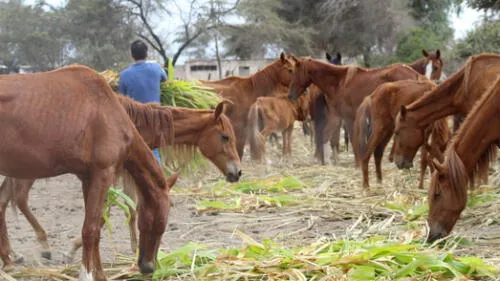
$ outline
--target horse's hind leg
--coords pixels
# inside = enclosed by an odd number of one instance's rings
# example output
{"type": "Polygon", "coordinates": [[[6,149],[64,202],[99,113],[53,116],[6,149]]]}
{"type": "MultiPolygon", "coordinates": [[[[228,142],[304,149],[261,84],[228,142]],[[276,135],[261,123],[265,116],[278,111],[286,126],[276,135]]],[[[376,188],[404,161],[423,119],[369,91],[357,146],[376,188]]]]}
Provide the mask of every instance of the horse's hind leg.
{"type": "Polygon", "coordinates": [[[109,186],[113,183],[113,179],[115,174],[114,167],[110,167],[105,169],[91,171],[90,175],[82,179],[82,184],[85,206],[85,217],[82,229],[83,252],[82,257],[82,267],[80,273],[79,280],[95,280],[99,281],[106,280],[101,264],[99,246],[101,228],[100,223],[102,219],[104,204],[109,186]],[[91,278],[94,274],[94,279],[91,278]]]}
{"type": "Polygon", "coordinates": [[[26,180],[24,179],[13,179],[13,182],[15,190],[13,190],[14,198],[17,206],[26,218],[32,227],[35,231],[37,238],[37,240],[40,244],[42,248],[41,254],[42,258],[51,259],[51,250],[49,245],[47,241],[48,237],[46,232],[31,211],[28,205],[29,192],[35,180],[31,179],[26,180]]]}
{"type": "Polygon", "coordinates": [[[380,144],[375,147],[374,153],[376,172],[377,178],[377,182],[380,183],[382,182],[382,176],[381,163],[383,156],[384,151],[386,146],[390,139],[390,134],[389,136],[385,136],[380,144]]]}
{"type": "Polygon", "coordinates": [[[0,257],[3,262],[3,267],[4,271],[8,271],[12,269],[14,265],[11,259],[10,252],[11,254],[11,248],[10,243],[8,237],[8,231],[7,231],[5,214],[8,203],[11,199],[13,195],[12,190],[9,186],[9,178],[5,178],[0,188],[0,257]]]}

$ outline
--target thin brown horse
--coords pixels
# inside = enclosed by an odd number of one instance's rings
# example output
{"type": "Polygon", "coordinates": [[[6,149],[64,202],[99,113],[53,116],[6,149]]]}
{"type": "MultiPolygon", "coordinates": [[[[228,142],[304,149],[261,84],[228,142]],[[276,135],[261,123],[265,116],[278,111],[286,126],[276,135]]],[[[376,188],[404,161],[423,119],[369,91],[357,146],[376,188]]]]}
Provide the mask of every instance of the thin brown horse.
{"type": "Polygon", "coordinates": [[[295,121],[304,121],[309,113],[309,95],[303,95],[295,102],[290,101],[286,97],[259,97],[255,103],[251,106],[248,117],[249,129],[249,140],[252,158],[253,160],[262,161],[265,151],[265,139],[269,137],[272,132],[282,132],[283,144],[283,156],[287,156],[291,155],[291,146],[292,134],[295,121]]]}
{"type": "MultiPolygon", "coordinates": [[[[79,280],[106,280],[100,258],[99,246],[102,211],[108,188],[123,169],[129,173],[137,185],[137,190],[140,195],[138,205],[140,238],[138,264],[142,273],[154,272],[156,256],[167,222],[170,205],[169,191],[176,181],[176,176],[166,179],[152,153],[135,128],[129,117],[105,79],[93,70],[83,66],[70,66],[49,72],[0,76],[0,118],[2,146],[0,153],[0,174],[10,177],[25,179],[52,177],[68,173],[74,174],[81,180],[85,207],[85,217],[82,230],[83,245],[82,262],[79,280]]],[[[5,221],[0,221],[0,252],[5,268],[13,267],[9,254],[10,248],[5,221]]]]}
{"type": "MultiPolygon", "coordinates": [[[[465,115],[470,111],[476,101],[480,98],[495,79],[500,76],[500,55],[492,54],[481,54],[470,57],[462,68],[428,94],[423,96],[409,105],[402,107],[396,119],[395,137],[394,138],[395,145],[394,160],[399,169],[412,167],[412,161],[418,149],[424,143],[424,132],[426,127],[437,120],[449,115],[457,114],[457,113],[465,115]]],[[[483,171],[487,171],[487,167],[483,167],[483,171]]]]}
{"type": "Polygon", "coordinates": [[[467,183],[473,180],[475,174],[480,172],[481,167],[488,166],[491,160],[495,158],[496,149],[500,144],[500,78],[497,78],[490,86],[470,111],[457,133],[448,146],[445,153],[445,159],[442,164],[436,161],[433,162],[435,168],[428,193],[429,212],[428,221],[430,229],[427,241],[431,242],[446,236],[451,232],[461,213],[465,209],[467,201],[467,183]]]}
{"type": "Polygon", "coordinates": [[[309,58],[297,58],[292,56],[295,66],[293,72],[293,77],[289,87],[289,99],[294,100],[312,83],[319,87],[326,95],[328,104],[333,105],[341,115],[345,123],[348,135],[352,137],[352,129],[356,111],[364,98],[373,92],[377,86],[387,82],[391,82],[408,79],[417,80],[426,78],[416,72],[410,67],[400,64],[395,64],[381,68],[367,69],[355,66],[336,66],[309,58]]]}
{"type": "Polygon", "coordinates": [[[284,53],[281,53],[280,59],[277,60],[256,73],[247,77],[237,77],[233,76],[225,78],[221,80],[211,81],[200,81],[203,86],[211,87],[225,99],[232,101],[232,105],[228,106],[224,113],[228,116],[232,123],[236,137],[236,144],[239,157],[242,158],[247,135],[248,117],[248,113],[251,106],[260,96],[273,96],[280,88],[287,87],[290,82],[293,65],[290,61],[286,59],[284,53]]]}
{"type": "Polygon", "coordinates": [[[378,183],[382,182],[381,162],[386,145],[388,144],[393,134],[394,126],[394,120],[401,106],[410,103],[420,97],[426,92],[436,87],[436,84],[428,80],[423,81],[413,80],[402,80],[394,82],[386,83],[382,84],[375,89],[371,95],[367,96],[359,107],[357,112],[353,130],[353,150],[361,164],[363,179],[363,188],[369,187],[368,170],[368,165],[372,152],[375,160],[376,173],[378,183]]]}
{"type": "MultiPolygon", "coordinates": [[[[140,134],[151,149],[157,148],[164,149],[165,145],[164,135],[175,131],[175,138],[173,134],[168,142],[176,146],[182,146],[182,153],[196,148],[216,166],[226,177],[227,181],[232,182],[238,181],[241,174],[240,161],[236,151],[234,131],[228,118],[222,113],[225,102],[220,103],[215,110],[201,110],[175,107],[161,106],[154,104],[142,104],[134,102],[131,103],[129,98],[119,95],[119,99],[125,107],[130,107],[129,112],[134,114],[130,116],[140,134]],[[169,124],[172,128],[167,132],[159,125],[163,124],[154,120],[164,120],[166,116],[172,116],[173,120],[169,124]]],[[[47,234],[30,211],[28,205],[28,194],[35,180],[6,178],[0,188],[0,201],[4,210],[9,201],[13,199],[13,206],[17,206],[28,220],[37,234],[37,239],[43,248],[42,257],[51,259],[51,252],[47,240],[47,234]]],[[[131,248],[134,253],[137,247],[136,220],[136,212],[130,207],[130,215],[129,226],[131,241],[131,248]]],[[[72,258],[77,249],[82,245],[81,237],[74,242],[73,248],[67,257],[72,258]]],[[[135,190],[130,189],[131,185],[125,185],[124,192],[136,202],[135,190]]],[[[176,160],[169,157],[168,161],[176,160]]]]}

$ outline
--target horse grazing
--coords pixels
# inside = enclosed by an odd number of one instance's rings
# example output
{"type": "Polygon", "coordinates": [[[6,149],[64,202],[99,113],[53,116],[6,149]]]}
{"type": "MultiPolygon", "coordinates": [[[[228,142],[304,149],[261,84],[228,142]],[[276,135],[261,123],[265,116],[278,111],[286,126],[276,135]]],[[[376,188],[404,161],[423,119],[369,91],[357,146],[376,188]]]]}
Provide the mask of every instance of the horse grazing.
{"type": "Polygon", "coordinates": [[[489,166],[489,162],[495,158],[496,150],[500,142],[500,114],[500,78],[497,78],[490,86],[471,110],[447,148],[445,154],[444,162],[433,161],[435,169],[433,173],[428,194],[429,211],[428,222],[430,229],[427,241],[432,242],[446,236],[451,232],[462,211],[465,209],[467,201],[467,183],[473,181],[474,175],[480,171],[481,167],[489,166]]]}
{"type": "Polygon", "coordinates": [[[255,103],[251,106],[248,117],[249,131],[249,139],[251,154],[253,160],[261,161],[265,152],[265,139],[270,136],[272,132],[281,131],[283,140],[283,156],[291,155],[291,144],[293,129],[295,121],[304,121],[309,113],[309,95],[303,95],[295,102],[291,102],[285,97],[259,97],[255,103]]]}
{"type": "Polygon", "coordinates": [[[395,64],[381,68],[367,69],[355,66],[336,66],[309,58],[298,58],[291,56],[295,64],[292,80],[289,87],[289,99],[294,100],[312,83],[319,87],[325,94],[327,98],[327,103],[335,108],[341,115],[345,123],[348,135],[352,135],[353,122],[357,109],[365,97],[369,95],[378,86],[383,83],[409,79],[417,80],[426,79],[425,77],[416,72],[410,67],[400,64],[395,64]]]}
{"type": "Polygon", "coordinates": [[[363,188],[369,187],[368,170],[368,163],[372,153],[375,159],[376,173],[378,182],[382,182],[381,162],[386,145],[388,144],[393,134],[394,126],[394,120],[401,105],[410,103],[418,98],[428,91],[436,87],[437,85],[428,80],[424,81],[412,80],[401,80],[399,81],[386,83],[382,84],[375,89],[372,94],[366,97],[357,110],[353,131],[353,150],[356,156],[355,158],[361,161],[361,165],[363,177],[363,188]]]}
{"type": "Polygon", "coordinates": [[[239,77],[233,76],[227,77],[221,80],[211,81],[207,81],[201,80],[200,83],[204,86],[211,87],[217,93],[233,103],[223,112],[228,116],[232,123],[236,137],[236,144],[239,157],[242,158],[247,137],[248,117],[248,113],[251,106],[260,96],[271,96],[281,88],[289,86],[293,65],[282,52],[280,58],[256,73],[247,77],[239,77]]]}
{"type": "MultiPolygon", "coordinates": [[[[177,174],[166,179],[151,151],[137,131],[129,117],[105,79],[92,69],[82,66],[69,66],[49,72],[0,76],[0,116],[2,147],[0,151],[0,174],[10,177],[25,179],[51,177],[68,173],[74,174],[81,180],[85,207],[85,217],[82,230],[83,247],[82,262],[79,280],[106,280],[101,263],[99,250],[100,230],[99,225],[108,188],[114,181],[117,175],[124,170],[129,173],[137,185],[139,196],[138,206],[140,234],[138,264],[142,273],[150,273],[154,271],[156,257],[167,222],[170,205],[169,191],[177,179],[177,174]]],[[[0,254],[5,268],[10,269],[13,265],[9,255],[10,248],[5,221],[0,221],[0,254]]]]}
{"type": "MultiPolygon", "coordinates": [[[[423,96],[407,106],[402,106],[396,118],[395,136],[394,140],[395,144],[394,159],[398,168],[409,168],[413,166],[412,161],[418,149],[424,143],[424,132],[426,127],[437,120],[449,115],[457,114],[457,113],[465,115],[470,111],[474,104],[484,93],[495,79],[499,76],[500,70],[500,55],[492,54],[481,54],[470,57],[461,69],[429,93],[423,96]]],[[[483,171],[488,168],[484,167],[483,171]]]]}
{"type": "MultiPolygon", "coordinates": [[[[236,151],[234,131],[228,118],[222,112],[225,101],[221,102],[215,110],[201,110],[157,105],[152,103],[146,104],[137,103],[126,97],[119,94],[119,100],[124,107],[129,109],[130,116],[140,134],[151,149],[158,148],[165,155],[165,143],[171,143],[175,147],[180,147],[176,152],[191,154],[192,150],[199,148],[200,152],[217,167],[226,176],[226,180],[230,182],[238,181],[241,174],[240,161],[236,151]],[[165,120],[167,116],[170,120],[169,125],[171,129],[164,126],[165,122],[157,122],[157,120],[165,120]],[[175,136],[171,133],[175,131],[175,136]]],[[[7,204],[12,200],[13,205],[18,207],[34,229],[38,240],[42,247],[42,257],[51,259],[51,252],[47,240],[47,235],[45,231],[31,212],[28,206],[28,194],[35,180],[31,179],[16,179],[6,177],[0,188],[0,201],[2,209],[6,208],[7,204]]],[[[134,253],[137,248],[136,211],[129,206],[130,217],[129,226],[131,241],[131,248],[134,253]]],[[[81,238],[74,241],[72,249],[67,257],[71,259],[82,244],[81,238]]],[[[125,185],[124,193],[137,202],[135,190],[131,189],[132,185],[125,185]]],[[[174,161],[177,155],[168,155],[167,162],[174,161]]],[[[18,256],[12,251],[12,256],[18,256]]]]}

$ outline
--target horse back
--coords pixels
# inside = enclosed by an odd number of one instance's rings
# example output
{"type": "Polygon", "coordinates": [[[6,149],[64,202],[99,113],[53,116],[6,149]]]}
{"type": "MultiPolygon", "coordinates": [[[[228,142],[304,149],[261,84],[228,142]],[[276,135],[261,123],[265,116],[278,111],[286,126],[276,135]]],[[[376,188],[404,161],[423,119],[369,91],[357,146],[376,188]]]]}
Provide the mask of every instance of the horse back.
{"type": "Polygon", "coordinates": [[[134,134],[134,128],[109,85],[98,73],[84,66],[69,66],[54,71],[32,74],[7,75],[0,78],[0,125],[2,129],[0,135],[3,140],[0,155],[0,173],[22,178],[27,177],[36,178],[52,176],[70,171],[85,170],[89,163],[106,166],[114,162],[123,155],[134,134]]]}

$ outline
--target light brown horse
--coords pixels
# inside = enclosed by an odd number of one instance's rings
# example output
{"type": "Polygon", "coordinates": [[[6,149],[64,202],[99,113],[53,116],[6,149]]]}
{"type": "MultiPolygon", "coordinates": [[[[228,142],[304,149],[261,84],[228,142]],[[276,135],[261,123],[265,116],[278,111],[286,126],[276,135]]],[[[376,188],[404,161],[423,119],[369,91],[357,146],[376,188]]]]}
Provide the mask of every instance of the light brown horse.
{"type": "MultiPolygon", "coordinates": [[[[219,103],[215,110],[200,110],[176,107],[162,106],[155,104],[144,104],[133,102],[127,97],[119,95],[119,99],[124,107],[129,107],[130,116],[140,134],[151,149],[158,148],[163,152],[166,141],[164,135],[168,135],[168,143],[173,143],[174,146],[182,146],[182,153],[196,148],[208,159],[226,176],[226,180],[230,182],[237,182],[241,174],[241,164],[236,151],[234,131],[228,118],[222,112],[225,101],[219,103]],[[160,126],[166,122],[157,122],[169,116],[171,129],[160,126]],[[175,137],[169,135],[175,130],[175,137]]],[[[0,188],[0,202],[3,209],[13,198],[13,206],[17,206],[27,219],[36,232],[37,238],[42,247],[42,257],[51,259],[51,252],[47,240],[47,233],[41,226],[28,207],[28,194],[35,180],[31,179],[20,179],[6,178],[0,188]]],[[[131,248],[134,253],[137,247],[136,220],[136,213],[133,209],[129,208],[130,215],[129,226],[131,241],[131,248]]],[[[137,202],[135,191],[125,184],[124,193],[137,202]]],[[[75,252],[81,245],[81,238],[74,241],[73,249],[67,257],[72,258],[75,252]]],[[[166,161],[173,161],[174,156],[166,161]]],[[[13,256],[18,256],[13,252],[13,256]]]]}
{"type": "Polygon", "coordinates": [[[309,58],[297,58],[293,56],[291,57],[295,64],[292,80],[289,87],[289,98],[294,101],[307,87],[313,83],[321,89],[326,95],[328,104],[334,105],[338,112],[340,112],[345,123],[348,135],[352,137],[352,129],[356,111],[359,106],[365,97],[369,95],[378,85],[388,82],[409,79],[417,80],[426,78],[407,66],[400,64],[395,64],[381,68],[367,69],[355,66],[336,66],[309,58]]]}
{"type": "Polygon", "coordinates": [[[364,100],[357,110],[353,131],[353,150],[361,164],[363,179],[363,188],[369,187],[368,170],[368,165],[372,152],[374,156],[378,183],[382,182],[381,162],[386,145],[388,144],[393,134],[394,126],[394,120],[401,106],[410,103],[418,98],[428,91],[436,87],[436,84],[428,80],[424,81],[412,80],[400,80],[400,81],[385,83],[379,86],[368,96],[364,100]]]}
{"type": "Polygon", "coordinates": [[[242,158],[247,137],[248,117],[248,113],[251,106],[260,96],[273,96],[275,92],[279,92],[279,88],[287,87],[290,82],[293,65],[282,52],[280,58],[256,73],[247,77],[239,77],[233,76],[214,81],[207,81],[201,80],[200,82],[203,86],[212,87],[216,93],[220,94],[225,99],[232,101],[232,105],[228,106],[224,112],[232,122],[236,137],[236,144],[239,157],[242,158]]]}
{"type": "Polygon", "coordinates": [[[430,229],[427,241],[431,242],[446,236],[451,232],[461,213],[465,209],[467,201],[467,183],[473,180],[473,175],[480,171],[481,167],[488,166],[490,161],[495,158],[496,149],[500,144],[500,78],[497,78],[490,86],[470,111],[457,133],[448,146],[445,153],[445,159],[443,163],[433,161],[435,168],[428,193],[429,212],[428,221],[430,229]]]}
{"type": "Polygon", "coordinates": [[[395,137],[394,138],[395,145],[394,160],[399,169],[412,167],[412,161],[418,149],[424,143],[424,132],[426,127],[433,122],[446,116],[459,113],[465,115],[470,111],[476,101],[479,100],[485,91],[500,74],[500,55],[492,54],[481,54],[470,57],[462,68],[428,94],[423,96],[409,105],[402,107],[396,119],[395,137]]]}
{"type": "Polygon", "coordinates": [[[248,117],[249,131],[249,138],[252,160],[262,161],[265,151],[265,139],[269,137],[272,132],[282,132],[283,144],[283,156],[287,156],[291,155],[291,146],[292,134],[295,121],[304,121],[309,113],[309,95],[303,95],[295,102],[289,101],[286,96],[282,97],[259,97],[255,103],[251,106],[248,117]]]}
{"type": "MultiPolygon", "coordinates": [[[[135,128],[129,117],[105,79],[92,69],[82,66],[69,66],[49,72],[0,76],[0,123],[1,127],[0,174],[10,177],[25,179],[52,177],[68,173],[75,174],[81,180],[85,204],[85,217],[82,230],[83,246],[82,263],[79,280],[106,280],[100,258],[99,246],[102,211],[108,188],[114,182],[116,175],[125,169],[137,184],[139,196],[138,206],[140,235],[138,264],[142,273],[154,272],[156,255],[166,226],[170,206],[169,191],[177,179],[176,175],[166,179],[152,153],[135,128]]],[[[5,268],[13,267],[9,255],[10,245],[8,239],[5,221],[0,221],[0,252],[5,268]]]]}

